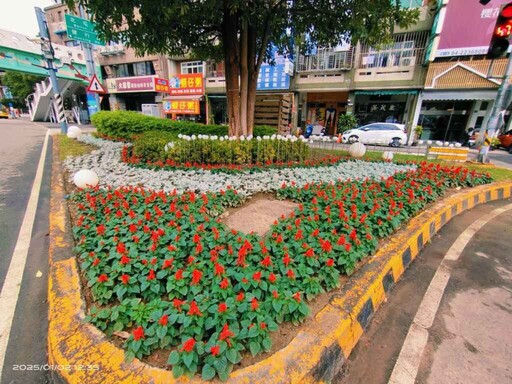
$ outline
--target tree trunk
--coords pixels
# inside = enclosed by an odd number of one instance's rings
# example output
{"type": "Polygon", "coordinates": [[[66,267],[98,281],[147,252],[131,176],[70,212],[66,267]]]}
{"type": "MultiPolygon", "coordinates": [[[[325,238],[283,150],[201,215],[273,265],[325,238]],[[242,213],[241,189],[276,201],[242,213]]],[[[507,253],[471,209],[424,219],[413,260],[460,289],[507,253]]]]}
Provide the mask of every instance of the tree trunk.
{"type": "Polygon", "coordinates": [[[248,92],[249,84],[248,61],[248,23],[246,19],[242,21],[240,36],[240,120],[241,132],[244,136],[248,136],[248,92]]]}
{"type": "Polygon", "coordinates": [[[247,107],[247,124],[248,134],[251,135],[253,134],[255,113],[256,91],[258,74],[255,70],[256,62],[256,35],[255,31],[253,27],[249,26],[248,31],[248,37],[247,41],[248,45],[247,51],[248,73],[248,84],[247,107]]]}
{"type": "Polygon", "coordinates": [[[240,125],[240,104],[239,67],[239,53],[237,37],[238,27],[237,23],[238,15],[230,11],[225,1],[224,9],[223,28],[224,46],[223,44],[224,52],[226,86],[227,102],[229,121],[229,127],[228,134],[238,136],[241,134],[240,125]]]}

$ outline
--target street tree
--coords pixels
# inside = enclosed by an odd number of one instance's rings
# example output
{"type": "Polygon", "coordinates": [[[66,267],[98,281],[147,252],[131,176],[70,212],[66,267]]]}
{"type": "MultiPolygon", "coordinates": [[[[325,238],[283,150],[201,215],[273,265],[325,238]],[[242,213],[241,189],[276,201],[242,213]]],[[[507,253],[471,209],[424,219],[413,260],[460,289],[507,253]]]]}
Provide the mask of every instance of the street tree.
{"type": "Polygon", "coordinates": [[[70,8],[80,3],[86,8],[97,25],[100,36],[107,41],[120,41],[135,49],[138,54],[166,54],[172,57],[187,55],[203,60],[213,59],[224,60],[229,122],[229,133],[233,135],[249,135],[253,130],[257,80],[261,64],[266,61],[272,63],[273,53],[276,49],[282,54],[291,55],[296,45],[304,51],[314,46],[334,47],[343,42],[363,42],[376,45],[389,41],[395,25],[404,28],[415,22],[419,15],[418,11],[401,9],[399,0],[88,0],[65,0],[70,8]]]}
{"type": "Polygon", "coordinates": [[[2,76],[1,81],[4,86],[7,86],[16,100],[23,102],[28,95],[34,92],[34,88],[35,84],[45,79],[44,77],[28,74],[20,72],[10,71],[6,71],[2,76]]]}

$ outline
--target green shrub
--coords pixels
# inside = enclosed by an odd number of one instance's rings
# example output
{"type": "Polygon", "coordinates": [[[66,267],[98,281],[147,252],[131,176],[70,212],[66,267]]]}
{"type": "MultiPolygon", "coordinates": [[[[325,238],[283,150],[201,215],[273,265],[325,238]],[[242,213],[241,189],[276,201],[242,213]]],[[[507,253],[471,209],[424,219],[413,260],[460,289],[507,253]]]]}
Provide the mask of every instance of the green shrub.
{"type": "MultiPolygon", "coordinates": [[[[190,135],[195,134],[202,134],[223,136],[228,134],[228,127],[221,125],[207,125],[199,123],[187,121],[178,121],[143,115],[141,113],[132,111],[102,111],[95,114],[90,118],[99,133],[108,137],[130,139],[141,133],[149,131],[167,131],[173,133],[176,138],[180,134],[190,135]]],[[[254,126],[254,136],[258,136],[271,135],[277,133],[277,129],[269,126],[254,126]]]]}
{"type": "Polygon", "coordinates": [[[144,163],[148,161],[154,162],[161,161],[165,162],[169,160],[178,165],[188,163],[208,164],[212,165],[231,164],[239,165],[246,164],[288,162],[301,162],[306,160],[308,155],[308,146],[300,140],[295,141],[271,140],[260,140],[255,139],[242,141],[238,140],[211,140],[207,139],[187,140],[177,139],[171,132],[151,131],[140,135],[133,143],[133,153],[144,163]],[[171,147],[165,150],[165,145],[172,142],[171,147]]]}

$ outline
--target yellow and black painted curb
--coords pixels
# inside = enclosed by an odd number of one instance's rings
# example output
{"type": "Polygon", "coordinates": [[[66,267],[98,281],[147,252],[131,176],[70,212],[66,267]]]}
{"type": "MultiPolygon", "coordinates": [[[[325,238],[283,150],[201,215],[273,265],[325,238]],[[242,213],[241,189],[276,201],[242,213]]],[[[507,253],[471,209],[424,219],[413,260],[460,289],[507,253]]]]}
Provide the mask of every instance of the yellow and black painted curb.
{"type": "MultiPolygon", "coordinates": [[[[304,327],[288,345],[262,361],[232,373],[228,382],[240,384],[267,383],[316,383],[329,382],[340,369],[370,322],[373,315],[409,265],[435,233],[454,216],[477,205],[494,200],[509,198],[512,194],[512,181],[482,186],[460,192],[428,209],[412,220],[401,233],[388,241],[360,270],[355,273],[339,293],[333,294],[328,305],[321,310],[310,324],[304,327]]],[[[174,379],[171,371],[155,368],[136,359],[130,363],[124,362],[124,351],[111,343],[103,333],[84,321],[85,306],[81,293],[80,279],[76,259],[73,255],[61,168],[54,142],[50,223],[49,323],[48,336],[48,355],[50,364],[62,366],[58,371],[61,381],[69,383],[128,383],[133,384],[202,382],[199,378],[192,380],[185,378],[174,379]]]]}

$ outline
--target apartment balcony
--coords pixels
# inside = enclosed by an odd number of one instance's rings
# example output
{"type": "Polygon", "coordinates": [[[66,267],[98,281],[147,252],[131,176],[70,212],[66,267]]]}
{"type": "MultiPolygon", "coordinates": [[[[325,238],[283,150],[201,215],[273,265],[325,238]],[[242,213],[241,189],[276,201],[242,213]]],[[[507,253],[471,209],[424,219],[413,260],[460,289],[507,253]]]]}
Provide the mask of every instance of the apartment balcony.
{"type": "Polygon", "coordinates": [[[52,26],[53,32],[58,35],[67,33],[66,23],[63,21],[61,22],[53,23],[52,26]]]}
{"type": "Polygon", "coordinates": [[[116,56],[125,54],[125,46],[121,44],[115,44],[113,45],[108,45],[100,47],[99,47],[98,51],[101,55],[106,56],[116,56]]]}

